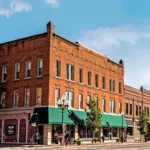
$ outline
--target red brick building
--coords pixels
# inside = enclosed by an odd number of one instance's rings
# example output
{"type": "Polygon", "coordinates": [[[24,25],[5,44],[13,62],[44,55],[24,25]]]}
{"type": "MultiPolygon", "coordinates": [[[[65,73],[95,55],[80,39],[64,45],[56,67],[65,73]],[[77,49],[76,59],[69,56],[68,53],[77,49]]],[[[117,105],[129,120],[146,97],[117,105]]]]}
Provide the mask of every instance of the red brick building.
{"type": "MultiPolygon", "coordinates": [[[[140,134],[138,128],[139,128],[138,123],[140,112],[144,109],[148,117],[150,117],[150,91],[147,90],[143,88],[138,89],[125,85],[124,89],[125,103],[125,118],[128,126],[127,131],[128,140],[129,139],[135,139],[140,138],[140,134]]],[[[150,131],[147,136],[150,138],[150,131]]]]}
{"type": "MultiPolygon", "coordinates": [[[[51,144],[52,141],[57,128],[59,128],[58,124],[61,124],[61,114],[57,106],[57,101],[65,94],[69,102],[69,109],[75,111],[76,113],[83,114],[85,109],[87,109],[86,102],[91,99],[96,99],[99,107],[103,113],[103,121],[99,136],[105,134],[106,137],[117,137],[119,134],[119,128],[125,127],[126,123],[121,116],[121,112],[124,112],[124,93],[123,89],[124,81],[124,65],[122,60],[118,63],[113,62],[107,57],[99,54],[83,46],[79,43],[74,43],[54,33],[54,26],[51,22],[47,24],[47,32],[37,35],[0,44],[0,77],[1,81],[0,86],[1,99],[0,104],[1,104],[0,115],[0,128],[1,142],[30,142],[31,128],[28,122],[28,115],[34,111],[39,113],[39,120],[38,129],[45,144],[51,144]],[[108,129],[108,124],[110,125],[110,129],[108,129]],[[112,121],[114,120],[118,120],[118,122],[112,121]],[[58,116],[55,114],[59,113],[58,116]]],[[[70,128],[70,134],[76,138],[78,133],[82,137],[87,139],[91,136],[87,128],[83,127],[82,133],[79,133],[77,125],[74,127],[67,115],[65,124],[72,125],[70,128]]]]}

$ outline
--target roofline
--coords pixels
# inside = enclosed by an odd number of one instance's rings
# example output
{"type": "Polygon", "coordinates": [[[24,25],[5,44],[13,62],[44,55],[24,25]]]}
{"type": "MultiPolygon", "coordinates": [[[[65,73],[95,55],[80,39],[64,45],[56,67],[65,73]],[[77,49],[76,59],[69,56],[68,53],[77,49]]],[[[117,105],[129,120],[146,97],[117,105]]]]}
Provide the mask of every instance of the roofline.
{"type": "Polygon", "coordinates": [[[122,65],[117,63],[109,59],[108,60],[109,62],[119,66],[122,67],[124,66],[122,65]]]}
{"type": "Polygon", "coordinates": [[[63,40],[66,41],[66,42],[78,47],[79,47],[79,44],[73,42],[55,33],[53,33],[53,37],[54,35],[55,37],[63,40]]]}
{"type": "Polygon", "coordinates": [[[23,38],[18,39],[11,41],[3,43],[0,43],[0,46],[5,46],[15,42],[26,41],[24,40],[29,40],[40,37],[45,37],[47,33],[48,32],[44,32],[44,33],[34,35],[23,38]]]}
{"type": "MultiPolygon", "coordinates": [[[[133,89],[141,91],[140,89],[127,85],[124,85],[124,87],[128,87],[133,89]]],[[[150,90],[148,90],[144,88],[144,92],[147,93],[149,93],[150,91],[150,90]]]]}

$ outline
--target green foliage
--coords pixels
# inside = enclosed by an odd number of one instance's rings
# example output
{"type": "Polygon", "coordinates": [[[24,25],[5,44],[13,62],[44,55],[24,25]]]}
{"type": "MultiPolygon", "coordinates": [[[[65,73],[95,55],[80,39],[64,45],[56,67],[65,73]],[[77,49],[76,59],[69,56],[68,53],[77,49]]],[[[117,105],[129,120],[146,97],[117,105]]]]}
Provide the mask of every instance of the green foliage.
{"type": "Polygon", "coordinates": [[[140,126],[139,130],[141,135],[147,135],[148,131],[148,118],[144,110],[140,113],[139,121],[138,125],[140,126]]]}
{"type": "Polygon", "coordinates": [[[97,106],[97,102],[94,100],[90,100],[87,104],[87,105],[89,109],[86,113],[87,115],[86,123],[88,127],[90,127],[91,130],[93,134],[93,139],[94,137],[96,132],[97,133],[99,130],[99,128],[101,124],[102,120],[102,115],[99,108],[97,106]]]}

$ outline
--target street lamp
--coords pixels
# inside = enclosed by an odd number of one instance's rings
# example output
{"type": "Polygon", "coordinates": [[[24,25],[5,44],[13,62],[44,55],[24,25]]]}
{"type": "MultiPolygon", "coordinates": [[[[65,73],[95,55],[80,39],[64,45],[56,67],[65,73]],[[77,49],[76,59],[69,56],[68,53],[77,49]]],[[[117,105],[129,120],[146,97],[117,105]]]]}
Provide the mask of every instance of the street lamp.
{"type": "Polygon", "coordinates": [[[62,147],[64,144],[64,109],[68,109],[68,105],[69,107],[67,97],[64,95],[63,95],[61,100],[60,98],[57,102],[58,108],[62,109],[62,147]]]}
{"type": "Polygon", "coordinates": [[[124,112],[121,113],[122,119],[122,144],[124,142],[123,129],[123,120],[124,112]]]}

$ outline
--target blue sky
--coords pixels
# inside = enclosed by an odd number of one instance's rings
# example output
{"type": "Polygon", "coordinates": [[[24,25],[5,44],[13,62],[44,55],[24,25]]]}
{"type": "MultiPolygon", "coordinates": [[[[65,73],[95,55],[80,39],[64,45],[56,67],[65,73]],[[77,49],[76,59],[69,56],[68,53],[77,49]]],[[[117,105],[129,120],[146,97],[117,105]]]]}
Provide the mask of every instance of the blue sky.
{"type": "Polygon", "coordinates": [[[121,59],[123,59],[125,63],[125,84],[138,88],[142,85],[146,88],[150,89],[150,71],[149,67],[150,45],[150,10],[149,8],[150,4],[150,0],[0,0],[0,43],[44,32],[46,31],[46,26],[47,22],[52,21],[55,25],[55,31],[56,33],[73,41],[79,41],[84,45],[100,53],[101,54],[109,56],[113,60],[117,61],[117,62],[121,59]]]}

